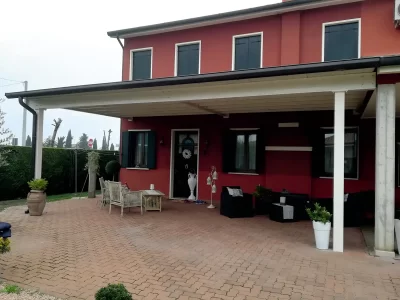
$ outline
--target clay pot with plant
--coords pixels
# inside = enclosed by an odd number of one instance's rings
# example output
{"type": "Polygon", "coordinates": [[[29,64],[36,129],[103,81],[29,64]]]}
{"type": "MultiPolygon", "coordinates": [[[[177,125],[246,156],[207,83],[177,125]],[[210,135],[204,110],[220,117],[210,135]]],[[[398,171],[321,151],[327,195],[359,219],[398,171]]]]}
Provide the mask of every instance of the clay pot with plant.
{"type": "Polygon", "coordinates": [[[28,184],[31,190],[28,194],[27,199],[27,205],[29,210],[29,214],[32,216],[41,216],[45,207],[46,203],[46,199],[47,197],[45,191],[49,182],[45,179],[35,179],[30,181],[29,180],[28,184]]]}
{"type": "Polygon", "coordinates": [[[255,213],[258,215],[265,215],[269,213],[269,208],[272,202],[272,190],[268,188],[258,185],[253,193],[253,195],[255,198],[255,213]]]}

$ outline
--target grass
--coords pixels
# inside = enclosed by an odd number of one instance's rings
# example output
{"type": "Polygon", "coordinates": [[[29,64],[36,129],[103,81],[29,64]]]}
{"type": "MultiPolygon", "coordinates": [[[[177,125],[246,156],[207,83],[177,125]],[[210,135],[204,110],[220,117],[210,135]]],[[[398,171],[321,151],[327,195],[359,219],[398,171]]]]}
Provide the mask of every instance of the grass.
{"type": "MultiPolygon", "coordinates": [[[[47,202],[55,202],[57,201],[70,199],[74,197],[87,197],[88,193],[87,192],[83,192],[81,193],[70,193],[57,195],[53,195],[47,196],[47,202]]],[[[26,199],[18,199],[16,200],[12,200],[0,201],[0,211],[1,211],[9,207],[24,205],[26,205],[26,199]]],[[[100,194],[101,192],[96,190],[96,194],[100,194]]]]}
{"type": "Polygon", "coordinates": [[[14,294],[19,294],[21,292],[21,288],[15,285],[5,285],[3,289],[0,290],[1,293],[14,294]]]}

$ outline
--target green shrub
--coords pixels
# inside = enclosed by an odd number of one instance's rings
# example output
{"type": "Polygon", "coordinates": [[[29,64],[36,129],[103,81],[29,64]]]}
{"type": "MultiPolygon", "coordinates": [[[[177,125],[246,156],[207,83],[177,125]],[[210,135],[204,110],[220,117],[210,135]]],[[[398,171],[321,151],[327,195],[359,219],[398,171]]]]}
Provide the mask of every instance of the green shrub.
{"type": "Polygon", "coordinates": [[[101,288],[96,294],[94,299],[98,300],[132,300],[132,295],[128,292],[123,284],[110,284],[106,287],[101,288]]]}
{"type": "Polygon", "coordinates": [[[0,254],[2,254],[6,253],[10,251],[10,240],[8,238],[4,238],[0,237],[0,254]]]}
{"type": "Polygon", "coordinates": [[[15,285],[7,285],[1,290],[0,291],[0,292],[10,294],[19,294],[21,292],[21,288],[15,285]]]}
{"type": "Polygon", "coordinates": [[[325,207],[321,207],[320,204],[316,203],[315,204],[315,210],[312,210],[309,208],[306,209],[308,216],[309,214],[310,219],[317,222],[321,222],[325,225],[328,221],[329,223],[332,216],[332,214],[331,213],[327,211],[325,207]]]}
{"type": "Polygon", "coordinates": [[[33,190],[45,191],[48,184],[48,181],[45,179],[34,179],[28,182],[28,185],[32,191],[33,190]]]}
{"type": "MultiPolygon", "coordinates": [[[[31,170],[31,147],[7,146],[7,159],[8,165],[1,168],[0,173],[0,201],[21,198],[26,198],[30,189],[27,182],[32,179],[31,170]]],[[[75,149],[49,148],[43,148],[43,154],[42,177],[48,181],[48,185],[46,191],[47,195],[55,195],[75,192],[75,149]]],[[[78,149],[77,154],[77,171],[78,191],[87,190],[88,181],[83,187],[88,172],[84,170],[87,159],[87,153],[94,150],[84,150],[78,149]]],[[[97,151],[100,155],[99,166],[100,164],[99,176],[107,180],[112,180],[112,176],[108,175],[105,170],[105,165],[111,160],[119,160],[118,151],[97,151]]],[[[100,189],[99,182],[97,179],[97,189],[100,189]]]]}
{"type": "Polygon", "coordinates": [[[106,173],[114,177],[116,175],[119,173],[121,167],[119,162],[115,160],[111,160],[106,164],[105,169],[106,173]]]}
{"type": "Polygon", "coordinates": [[[258,185],[253,193],[253,196],[260,198],[265,200],[272,195],[272,190],[260,185],[258,185]]]}

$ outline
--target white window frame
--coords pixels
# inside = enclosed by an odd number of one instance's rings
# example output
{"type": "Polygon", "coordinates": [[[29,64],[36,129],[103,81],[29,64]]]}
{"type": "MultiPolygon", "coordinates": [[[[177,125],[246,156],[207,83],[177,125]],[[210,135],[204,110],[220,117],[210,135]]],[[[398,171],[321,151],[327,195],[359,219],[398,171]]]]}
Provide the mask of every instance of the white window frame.
{"type": "Polygon", "coordinates": [[[152,79],[153,61],[153,47],[145,47],[147,48],[143,48],[131,49],[130,52],[130,57],[129,62],[130,60],[129,73],[129,80],[133,80],[132,78],[133,76],[132,71],[133,73],[132,65],[133,53],[136,52],[146,51],[150,50],[151,52],[150,70],[150,79],[152,79]]]}
{"type": "Polygon", "coordinates": [[[256,32],[252,33],[249,33],[237,35],[232,36],[232,71],[236,70],[235,69],[235,44],[236,38],[240,38],[247,37],[256,36],[260,35],[261,37],[261,41],[260,48],[261,46],[260,53],[260,68],[262,68],[263,64],[263,32],[256,32]]]}
{"type": "MultiPolygon", "coordinates": [[[[175,53],[174,72],[174,76],[177,76],[178,66],[178,50],[179,46],[183,46],[190,45],[198,44],[199,46],[199,59],[198,74],[201,74],[201,55],[202,49],[201,40],[197,40],[195,41],[183,42],[175,44],[175,53]]],[[[194,73],[193,75],[195,75],[194,73]]]]}
{"type": "Polygon", "coordinates": [[[324,62],[325,54],[325,28],[328,26],[343,24],[358,22],[359,23],[358,42],[358,58],[362,57],[361,56],[361,37],[362,27],[361,18],[356,18],[354,19],[349,19],[336,21],[323,23],[322,26],[322,57],[321,61],[324,62]]]}
{"type": "MultiPolygon", "coordinates": [[[[357,129],[357,177],[355,178],[346,178],[345,176],[344,180],[359,180],[360,172],[359,174],[360,162],[360,133],[359,126],[345,126],[345,132],[347,128],[348,129],[357,129]]],[[[325,179],[333,179],[334,177],[325,176],[321,176],[318,178],[325,179]]],[[[334,127],[321,127],[322,130],[326,129],[330,130],[334,130],[334,127]]]]}

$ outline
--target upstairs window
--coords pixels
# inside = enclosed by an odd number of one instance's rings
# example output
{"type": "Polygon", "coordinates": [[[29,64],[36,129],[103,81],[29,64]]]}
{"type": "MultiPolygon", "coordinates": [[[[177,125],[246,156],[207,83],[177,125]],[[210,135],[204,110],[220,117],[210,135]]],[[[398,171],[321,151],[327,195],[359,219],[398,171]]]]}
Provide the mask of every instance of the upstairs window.
{"type": "Polygon", "coordinates": [[[156,167],[156,140],[155,131],[127,131],[122,133],[121,162],[121,167],[126,168],[153,169],[156,167]]]}
{"type": "Polygon", "coordinates": [[[200,42],[189,42],[191,43],[176,44],[175,72],[175,76],[183,76],[199,74],[200,72],[200,42]]]}
{"type": "Polygon", "coordinates": [[[259,34],[243,35],[233,37],[233,70],[240,70],[258,68],[262,67],[262,35],[260,32],[259,34]]]}
{"type": "Polygon", "coordinates": [[[152,75],[152,48],[147,48],[145,49],[131,50],[131,80],[136,80],[151,79],[152,75]]]}
{"type": "Polygon", "coordinates": [[[325,23],[323,26],[324,43],[323,44],[323,61],[329,61],[351,59],[355,59],[360,57],[360,20],[351,20],[347,21],[330,23],[325,23]]]}

